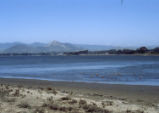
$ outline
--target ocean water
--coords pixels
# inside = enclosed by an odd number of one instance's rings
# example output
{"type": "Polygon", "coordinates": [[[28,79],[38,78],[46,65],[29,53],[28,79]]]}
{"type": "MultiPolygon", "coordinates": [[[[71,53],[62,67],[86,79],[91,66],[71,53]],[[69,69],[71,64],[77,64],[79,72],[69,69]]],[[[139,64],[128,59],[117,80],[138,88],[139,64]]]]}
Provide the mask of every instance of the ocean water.
{"type": "Polygon", "coordinates": [[[99,83],[122,84],[141,85],[150,85],[159,86],[159,56],[13,56],[9,57],[0,57],[0,78],[13,78],[36,79],[43,80],[58,81],[84,82],[99,83]]]}

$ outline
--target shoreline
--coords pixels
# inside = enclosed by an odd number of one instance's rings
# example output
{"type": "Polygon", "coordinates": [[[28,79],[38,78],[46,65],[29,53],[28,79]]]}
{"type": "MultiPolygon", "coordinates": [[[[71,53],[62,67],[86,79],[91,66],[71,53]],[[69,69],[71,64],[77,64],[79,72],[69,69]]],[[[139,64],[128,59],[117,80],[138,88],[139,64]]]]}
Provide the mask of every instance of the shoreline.
{"type": "Polygon", "coordinates": [[[151,79],[147,81],[146,80],[144,81],[132,81],[128,82],[130,81],[126,82],[119,81],[107,82],[95,82],[91,81],[93,82],[89,81],[72,81],[58,80],[43,79],[37,78],[32,78],[28,77],[30,78],[18,77],[13,77],[15,78],[9,77],[0,77],[0,79],[14,79],[29,80],[33,80],[42,81],[55,82],[59,82],[74,83],[84,83],[88,84],[86,83],[91,84],[104,84],[108,85],[106,84],[113,85],[123,85],[138,86],[155,86],[159,87],[159,84],[157,84],[159,81],[154,81],[157,79],[151,79]]]}
{"type": "Polygon", "coordinates": [[[25,79],[18,79],[0,78],[0,112],[10,113],[14,112],[37,113],[53,113],[51,112],[58,113],[91,113],[89,112],[96,113],[144,113],[142,112],[149,113],[158,113],[159,109],[159,86],[152,86],[130,85],[104,84],[94,83],[90,83],[68,82],[61,82],[41,80],[25,79]]]}
{"type": "Polygon", "coordinates": [[[39,80],[31,79],[23,79],[5,78],[0,78],[0,83],[4,84],[17,85],[22,85],[26,87],[39,87],[37,86],[44,87],[52,87],[60,89],[66,89],[71,91],[72,90],[78,91],[79,90],[86,92],[84,93],[92,92],[96,92],[108,95],[121,97],[128,97],[132,102],[135,98],[135,100],[140,99],[146,100],[148,102],[152,101],[155,102],[159,102],[159,86],[140,85],[135,85],[117,84],[110,84],[94,83],[76,82],[58,81],[39,80]]]}

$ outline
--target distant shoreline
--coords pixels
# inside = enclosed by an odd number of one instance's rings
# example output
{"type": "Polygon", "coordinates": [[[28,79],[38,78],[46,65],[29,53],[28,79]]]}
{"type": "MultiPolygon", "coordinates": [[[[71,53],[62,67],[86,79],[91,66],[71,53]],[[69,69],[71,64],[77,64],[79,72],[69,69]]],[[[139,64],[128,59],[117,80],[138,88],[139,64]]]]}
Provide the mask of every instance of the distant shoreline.
{"type": "Polygon", "coordinates": [[[73,55],[42,55],[38,54],[34,55],[36,54],[32,55],[25,55],[21,54],[11,55],[6,54],[4,55],[5,54],[0,54],[0,57],[9,56],[9,57],[16,56],[159,56],[159,54],[87,54],[73,55]]]}
{"type": "Polygon", "coordinates": [[[103,56],[118,55],[123,55],[127,56],[129,55],[133,56],[131,55],[138,56],[159,56],[159,47],[152,49],[148,49],[145,47],[141,47],[135,50],[129,49],[123,49],[115,50],[117,49],[106,50],[96,51],[82,50],[78,51],[66,52],[39,52],[35,53],[29,52],[16,52],[6,53],[4,52],[0,53],[0,56],[103,56]]]}

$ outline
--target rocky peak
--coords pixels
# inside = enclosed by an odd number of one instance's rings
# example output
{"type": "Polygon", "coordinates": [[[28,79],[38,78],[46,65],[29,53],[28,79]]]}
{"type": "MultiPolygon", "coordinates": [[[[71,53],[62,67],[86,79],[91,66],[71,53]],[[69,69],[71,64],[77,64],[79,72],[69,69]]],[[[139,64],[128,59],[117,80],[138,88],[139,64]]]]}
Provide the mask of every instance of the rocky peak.
{"type": "Polygon", "coordinates": [[[48,45],[51,46],[55,46],[63,44],[62,43],[58,41],[55,40],[53,41],[48,45]]]}

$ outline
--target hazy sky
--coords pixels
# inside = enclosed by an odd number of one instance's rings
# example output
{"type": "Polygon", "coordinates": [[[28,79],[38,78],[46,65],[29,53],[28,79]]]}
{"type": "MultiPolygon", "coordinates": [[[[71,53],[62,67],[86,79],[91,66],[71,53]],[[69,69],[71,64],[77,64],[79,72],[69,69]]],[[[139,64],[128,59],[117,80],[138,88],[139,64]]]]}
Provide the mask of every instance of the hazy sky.
{"type": "Polygon", "coordinates": [[[17,41],[29,43],[34,42],[48,42],[54,40],[65,42],[77,43],[90,44],[115,45],[159,45],[159,0],[124,0],[123,6],[121,4],[121,0],[0,0],[0,42],[10,42],[17,41]]]}

